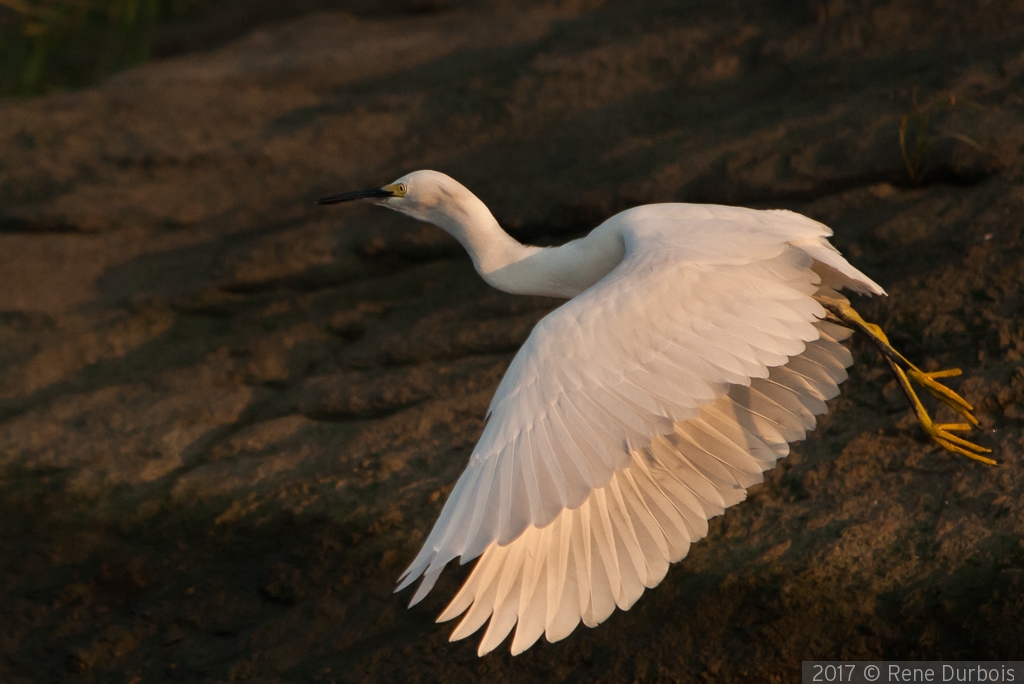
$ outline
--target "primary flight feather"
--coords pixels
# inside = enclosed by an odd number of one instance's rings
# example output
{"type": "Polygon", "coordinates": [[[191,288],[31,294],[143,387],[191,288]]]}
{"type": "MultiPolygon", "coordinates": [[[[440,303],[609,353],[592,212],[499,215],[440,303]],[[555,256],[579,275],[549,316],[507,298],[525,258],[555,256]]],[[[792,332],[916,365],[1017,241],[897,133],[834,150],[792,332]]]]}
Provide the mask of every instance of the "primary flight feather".
{"type": "MultiPolygon", "coordinates": [[[[641,206],[613,216],[584,237],[551,249],[522,245],[502,230],[484,203],[450,177],[434,171],[416,171],[386,186],[323,198],[322,205],[355,200],[371,201],[439,226],[461,242],[484,280],[505,292],[569,298],[539,322],[513,360],[493,398],[483,433],[420,553],[401,577],[399,591],[422,577],[411,604],[425,597],[449,560],[480,560],[439,621],[463,616],[451,639],[468,637],[490,622],[477,650],[482,655],[496,648],[515,627],[512,654],[522,652],[544,634],[550,642],[567,637],[581,621],[593,628],[617,608],[626,610],[707,532],[707,520],[744,499],[748,488],[812,428],[845,377],[853,358],[841,343],[856,329],[873,337],[895,372],[910,377],[973,421],[970,405],[935,381],[945,373],[923,373],[888,346],[881,332],[858,317],[839,290],[881,295],[883,289],[847,262],[828,241],[831,229],[800,214],[711,205],[665,204],[641,206]]],[[[948,433],[965,425],[924,425],[943,447],[982,460],[983,449],[948,433]]]]}

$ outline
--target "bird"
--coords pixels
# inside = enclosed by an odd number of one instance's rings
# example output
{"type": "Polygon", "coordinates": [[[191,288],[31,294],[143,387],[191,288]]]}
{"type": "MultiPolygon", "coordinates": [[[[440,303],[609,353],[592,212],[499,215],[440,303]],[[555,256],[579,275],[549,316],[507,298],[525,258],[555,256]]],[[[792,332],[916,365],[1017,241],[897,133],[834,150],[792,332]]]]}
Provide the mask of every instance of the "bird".
{"type": "Polygon", "coordinates": [[[799,213],[704,204],[668,203],[636,206],[610,217],[585,236],[555,247],[525,246],[504,231],[485,204],[451,176],[421,169],[383,186],[326,196],[317,203],[370,202],[442,228],[464,246],[478,274],[490,285],[507,293],[567,299],[535,325],[497,387],[480,437],[420,552],[399,579],[397,592],[422,578],[409,607],[424,599],[449,561],[478,562],[437,622],[462,617],[450,640],[471,636],[489,622],[477,649],[480,657],[498,647],[515,627],[510,652],[520,654],[544,636],[552,643],[570,635],[580,623],[595,628],[616,610],[627,610],[708,532],[708,520],[738,502],[814,426],[838,392],[854,359],[843,342],[857,331],[877,346],[929,437],[946,450],[989,464],[989,450],[953,434],[978,425],[970,404],[938,380],[961,374],[959,368],[925,373],[894,349],[880,327],[863,319],[843,292],[885,296],[882,287],[849,263],[829,241],[830,228],[799,213]],[[963,416],[967,423],[936,424],[916,394],[916,384],[963,416]]]}

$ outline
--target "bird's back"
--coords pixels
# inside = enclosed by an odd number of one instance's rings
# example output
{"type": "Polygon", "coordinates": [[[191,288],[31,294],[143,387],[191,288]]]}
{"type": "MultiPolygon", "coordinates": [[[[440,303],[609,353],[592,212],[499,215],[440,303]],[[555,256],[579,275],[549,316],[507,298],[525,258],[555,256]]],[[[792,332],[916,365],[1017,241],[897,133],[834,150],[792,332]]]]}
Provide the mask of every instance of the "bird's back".
{"type": "Polygon", "coordinates": [[[833,233],[826,225],[796,212],[776,209],[764,210],[709,204],[663,203],[643,205],[620,212],[606,221],[593,232],[614,231],[623,236],[627,254],[670,248],[694,263],[711,265],[752,263],[777,255],[787,246],[801,249],[815,260],[814,270],[836,289],[847,288],[866,294],[884,294],[884,289],[847,262],[828,240],[833,233]]]}

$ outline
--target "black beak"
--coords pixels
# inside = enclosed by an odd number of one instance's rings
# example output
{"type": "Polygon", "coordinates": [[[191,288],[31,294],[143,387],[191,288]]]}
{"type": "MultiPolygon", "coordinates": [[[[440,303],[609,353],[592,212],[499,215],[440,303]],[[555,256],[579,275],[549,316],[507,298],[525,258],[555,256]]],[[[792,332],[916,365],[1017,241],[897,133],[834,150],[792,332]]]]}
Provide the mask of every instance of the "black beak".
{"type": "Polygon", "coordinates": [[[317,201],[317,205],[328,205],[363,199],[379,199],[392,197],[396,196],[393,190],[386,187],[379,187],[342,193],[328,196],[322,198],[317,201]]]}

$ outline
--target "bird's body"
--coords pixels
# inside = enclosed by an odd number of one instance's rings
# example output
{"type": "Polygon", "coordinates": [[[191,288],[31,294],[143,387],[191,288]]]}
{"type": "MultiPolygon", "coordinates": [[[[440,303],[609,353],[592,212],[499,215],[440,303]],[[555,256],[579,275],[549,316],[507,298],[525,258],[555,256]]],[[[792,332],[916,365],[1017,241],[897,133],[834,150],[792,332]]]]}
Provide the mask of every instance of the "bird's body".
{"type": "Polygon", "coordinates": [[[844,302],[839,289],[884,295],[879,286],[847,262],[828,242],[831,231],[820,223],[788,211],[764,211],[711,205],[661,204],[633,208],[612,217],[584,237],[552,249],[523,246],[505,233],[481,201],[444,174],[420,170],[382,188],[326,198],[325,203],[365,197],[443,228],[462,243],[485,281],[507,292],[571,298],[540,321],[513,360],[492,401],[483,433],[423,547],[402,577],[399,590],[424,577],[411,603],[424,598],[449,560],[481,559],[440,620],[465,615],[451,638],[467,637],[491,620],[478,650],[481,655],[495,648],[515,626],[512,653],[524,651],[544,633],[551,642],[566,637],[581,621],[592,628],[619,607],[625,611],[707,532],[707,520],[745,498],[747,489],[814,426],[845,377],[853,356],[839,343],[853,331],[832,321],[822,302],[844,302]]]}

